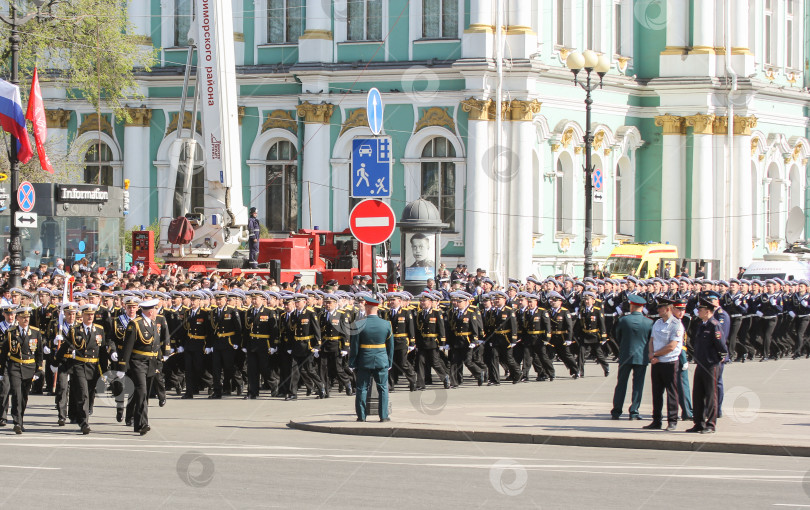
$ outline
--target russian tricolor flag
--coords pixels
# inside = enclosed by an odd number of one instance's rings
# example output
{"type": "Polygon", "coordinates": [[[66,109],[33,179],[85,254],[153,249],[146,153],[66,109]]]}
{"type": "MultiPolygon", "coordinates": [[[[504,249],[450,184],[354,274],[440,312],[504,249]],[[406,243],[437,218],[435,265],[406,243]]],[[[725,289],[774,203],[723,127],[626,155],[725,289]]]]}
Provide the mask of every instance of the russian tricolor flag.
{"type": "Polygon", "coordinates": [[[32,157],[32,151],[26,127],[26,123],[24,113],[22,108],[19,87],[10,83],[0,79],[0,124],[4,131],[8,132],[17,139],[17,160],[23,163],[27,163],[32,157]]]}

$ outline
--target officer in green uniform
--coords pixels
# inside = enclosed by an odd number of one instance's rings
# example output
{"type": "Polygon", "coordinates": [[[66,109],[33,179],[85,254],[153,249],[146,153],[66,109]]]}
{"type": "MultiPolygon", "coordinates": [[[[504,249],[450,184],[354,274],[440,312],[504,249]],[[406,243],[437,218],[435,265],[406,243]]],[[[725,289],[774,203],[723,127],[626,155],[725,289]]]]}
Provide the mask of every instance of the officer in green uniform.
{"type": "Polygon", "coordinates": [[[640,420],[639,409],[642,397],[646,371],[649,360],[647,348],[652,332],[653,322],[644,316],[641,311],[646,303],[644,298],[635,294],[628,294],[627,298],[630,306],[630,313],[620,318],[616,326],[616,339],[620,347],[618,378],[614,394],[613,405],[611,412],[612,419],[619,419],[626,394],[628,380],[631,373],[633,374],[632,400],[629,410],[630,420],[640,420]]]}
{"type": "Polygon", "coordinates": [[[394,338],[390,322],[384,320],[377,316],[379,301],[371,295],[364,295],[366,318],[363,328],[359,328],[351,334],[350,345],[349,366],[355,370],[356,376],[356,394],[355,407],[358,421],[366,422],[367,408],[367,396],[372,378],[376,385],[379,395],[379,416],[381,422],[391,421],[388,415],[388,371],[392,365],[394,352],[394,338]]]}

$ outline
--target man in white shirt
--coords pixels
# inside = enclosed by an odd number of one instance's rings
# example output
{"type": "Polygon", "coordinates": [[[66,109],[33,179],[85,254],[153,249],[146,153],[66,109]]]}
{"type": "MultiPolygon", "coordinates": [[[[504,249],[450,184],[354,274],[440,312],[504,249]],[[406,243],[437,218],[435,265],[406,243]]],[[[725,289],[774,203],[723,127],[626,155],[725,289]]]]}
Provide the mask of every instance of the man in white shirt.
{"type": "Polygon", "coordinates": [[[664,298],[657,298],[659,318],[653,326],[649,346],[649,358],[652,366],[651,371],[653,406],[652,422],[642,428],[649,429],[662,429],[663,392],[667,393],[667,430],[672,431],[676,429],[679,409],[677,383],[679,360],[684,338],[684,329],[681,321],[672,314],[672,301],[664,298]]]}

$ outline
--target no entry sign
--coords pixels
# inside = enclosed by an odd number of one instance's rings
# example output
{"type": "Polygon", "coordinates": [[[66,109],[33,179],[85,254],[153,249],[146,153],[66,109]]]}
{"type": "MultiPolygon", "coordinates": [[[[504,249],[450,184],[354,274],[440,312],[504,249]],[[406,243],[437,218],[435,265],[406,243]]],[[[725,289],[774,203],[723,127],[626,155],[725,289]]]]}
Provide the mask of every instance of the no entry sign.
{"type": "Polygon", "coordinates": [[[388,204],[380,200],[373,199],[369,199],[361,202],[354,207],[350,215],[350,228],[353,235],[362,243],[372,245],[380,244],[388,240],[393,233],[396,222],[394,212],[388,204]]]}

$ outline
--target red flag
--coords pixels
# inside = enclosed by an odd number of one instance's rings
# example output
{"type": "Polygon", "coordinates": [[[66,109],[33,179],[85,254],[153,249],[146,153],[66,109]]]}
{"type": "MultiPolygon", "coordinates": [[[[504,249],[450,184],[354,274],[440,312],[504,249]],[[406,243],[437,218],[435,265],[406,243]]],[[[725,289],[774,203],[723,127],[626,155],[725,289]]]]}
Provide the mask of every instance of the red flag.
{"type": "Polygon", "coordinates": [[[38,73],[36,67],[33,76],[26,118],[32,121],[34,137],[38,155],[42,169],[53,174],[54,170],[46,154],[44,146],[47,136],[47,128],[44,105],[38,79],[38,73]]]}

